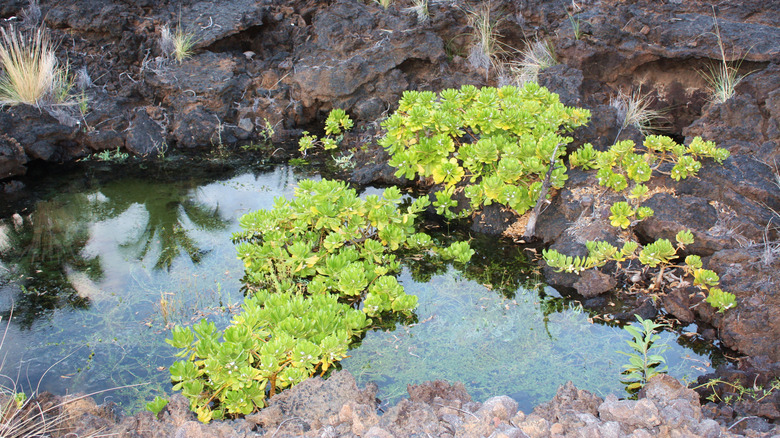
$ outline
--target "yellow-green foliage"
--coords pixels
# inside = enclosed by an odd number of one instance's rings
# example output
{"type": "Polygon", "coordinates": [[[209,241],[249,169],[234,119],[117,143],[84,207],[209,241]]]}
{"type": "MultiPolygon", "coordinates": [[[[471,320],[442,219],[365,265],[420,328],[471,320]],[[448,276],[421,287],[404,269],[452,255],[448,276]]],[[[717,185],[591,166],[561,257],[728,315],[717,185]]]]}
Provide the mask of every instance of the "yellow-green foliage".
{"type": "MultiPolygon", "coordinates": [[[[648,182],[664,163],[673,163],[669,175],[677,181],[693,176],[702,168],[699,159],[710,158],[721,164],[729,155],[728,150],[716,147],[715,143],[696,137],[688,146],[680,145],[670,138],[663,136],[647,136],[643,144],[644,150],[639,152],[632,140],[618,142],[605,152],[597,151],[588,143],[570,155],[570,164],[587,170],[595,167],[599,184],[618,193],[627,193],[625,201],[616,202],[610,208],[610,221],[612,226],[625,229],[654,214],[651,208],[640,205],[650,191],[644,183],[648,182]]],[[[718,288],[719,278],[713,271],[702,269],[701,260],[696,256],[687,256],[684,265],[674,265],[675,260],[683,249],[694,242],[694,236],[690,231],[684,230],[676,234],[676,246],[666,239],[660,239],[646,245],[637,254],[638,242],[627,241],[620,250],[607,242],[587,242],[588,256],[584,257],[567,256],[554,250],[543,250],[543,256],[548,265],[558,271],[579,273],[585,270],[604,266],[609,261],[637,260],[649,268],[660,268],[661,274],[665,268],[680,268],[707,297],[706,301],[721,312],[736,306],[735,296],[718,288]]],[[[659,275],[653,287],[657,287],[663,276],[659,275]]]]}
{"type": "Polygon", "coordinates": [[[553,188],[561,188],[566,180],[566,169],[561,160],[566,151],[564,145],[573,140],[562,133],[588,122],[589,110],[566,107],[561,104],[557,95],[534,83],[527,83],[521,88],[510,86],[500,88],[464,86],[459,89],[447,89],[440,93],[408,91],[404,92],[397,111],[382,124],[388,133],[378,142],[391,154],[390,165],[397,168],[396,175],[412,179],[419,176],[444,186],[434,203],[439,213],[449,218],[467,215],[483,206],[495,202],[505,205],[522,214],[535,204],[540,192],[543,178],[552,159],[555,166],[551,180],[553,188]],[[469,207],[457,214],[452,209],[457,203],[452,199],[456,186],[465,186],[465,194],[470,202],[469,207]],[[556,157],[551,156],[558,146],[556,157]]]}

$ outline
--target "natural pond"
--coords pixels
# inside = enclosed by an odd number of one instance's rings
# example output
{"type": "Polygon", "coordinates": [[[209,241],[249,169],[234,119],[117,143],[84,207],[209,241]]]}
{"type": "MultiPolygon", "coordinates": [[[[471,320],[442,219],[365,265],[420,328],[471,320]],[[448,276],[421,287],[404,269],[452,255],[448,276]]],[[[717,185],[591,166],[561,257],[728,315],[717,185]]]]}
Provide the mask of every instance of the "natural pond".
{"type": "MultiPolygon", "coordinates": [[[[224,327],[242,302],[243,264],[237,259],[231,235],[239,229],[238,218],[248,211],[271,207],[275,196],[291,197],[300,178],[320,178],[314,173],[287,166],[269,167],[192,162],[183,166],[157,163],[125,165],[88,164],[59,175],[28,175],[25,200],[2,207],[0,229],[0,313],[5,334],[2,346],[2,384],[25,392],[49,390],[56,393],[99,392],[98,399],[115,401],[132,413],[155,396],[172,391],[167,367],[174,361],[174,349],[164,342],[174,324],[191,324],[205,317],[224,327]]],[[[600,395],[625,393],[619,377],[630,335],[619,327],[611,326],[543,284],[542,276],[520,248],[490,236],[470,235],[476,254],[466,266],[431,266],[419,260],[406,263],[399,279],[407,292],[420,298],[413,320],[369,332],[340,365],[354,374],[360,384],[376,381],[382,402],[393,403],[405,395],[406,384],[438,379],[462,381],[475,400],[506,394],[516,399],[525,411],[553,396],[558,386],[568,381],[600,395]]],[[[662,339],[670,348],[665,354],[672,376],[692,380],[724,359],[715,348],[690,342],[695,327],[687,328],[691,333],[663,332],[662,339]]],[[[446,224],[432,227],[446,232],[446,224]]],[[[371,187],[363,193],[381,193],[371,187]]]]}

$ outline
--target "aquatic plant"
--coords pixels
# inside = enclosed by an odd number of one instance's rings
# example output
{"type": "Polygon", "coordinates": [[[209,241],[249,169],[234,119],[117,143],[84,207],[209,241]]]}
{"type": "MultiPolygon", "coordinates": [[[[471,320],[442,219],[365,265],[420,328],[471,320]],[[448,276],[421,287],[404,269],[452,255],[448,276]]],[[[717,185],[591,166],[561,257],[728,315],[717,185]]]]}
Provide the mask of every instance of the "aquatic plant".
{"type": "MultiPolygon", "coordinates": [[[[249,413],[264,406],[265,397],[304,380],[317,372],[326,373],[334,363],[343,358],[352,339],[371,323],[370,317],[380,319],[387,313],[409,314],[417,306],[417,297],[406,294],[394,275],[401,268],[395,253],[403,249],[425,252],[434,247],[429,235],[414,232],[415,216],[430,204],[426,197],[415,200],[402,211],[400,190],[395,187],[387,188],[382,196],[370,195],[362,199],[343,182],[302,180],[293,199],[276,198],[273,209],[256,211],[242,216],[239,221],[243,230],[235,234],[238,256],[244,263],[249,296],[229,327],[221,333],[213,323],[203,320],[193,328],[175,327],[170,342],[184,359],[170,367],[174,387],[191,400],[191,407],[202,421],[249,413]],[[362,311],[356,307],[362,301],[362,311]]],[[[439,250],[442,256],[466,263],[473,253],[466,243],[458,242],[439,250]]]]}
{"type": "Polygon", "coordinates": [[[640,328],[628,325],[623,328],[633,336],[632,340],[626,341],[633,351],[627,353],[620,351],[618,352],[629,357],[629,363],[623,366],[622,380],[626,385],[626,389],[630,392],[634,392],[640,389],[654,376],[666,372],[667,368],[665,364],[666,360],[662,355],[669,347],[664,344],[658,344],[660,337],[655,333],[658,329],[663,327],[663,324],[658,324],[648,319],[643,319],[638,315],[634,315],[640,324],[640,328]]]}
{"type": "MultiPolygon", "coordinates": [[[[653,214],[652,209],[641,205],[650,192],[646,184],[664,163],[674,163],[668,173],[673,179],[678,181],[695,175],[702,168],[698,159],[708,157],[721,164],[729,155],[728,150],[716,147],[715,143],[696,138],[687,146],[680,145],[670,138],[662,136],[646,136],[644,143],[645,151],[638,154],[634,142],[629,140],[616,143],[607,151],[597,151],[588,143],[570,155],[570,164],[585,169],[596,168],[599,184],[619,193],[627,193],[625,201],[619,201],[610,206],[610,224],[616,228],[627,229],[653,214]]],[[[735,296],[718,288],[719,278],[713,271],[703,269],[699,256],[688,256],[682,266],[673,263],[678,256],[678,252],[694,242],[693,234],[685,229],[676,234],[676,246],[666,239],[660,239],[646,245],[636,254],[640,244],[634,240],[627,240],[620,249],[604,241],[590,241],[586,243],[588,255],[584,257],[573,257],[562,254],[555,250],[543,250],[543,257],[549,266],[558,271],[579,273],[585,270],[601,267],[610,261],[616,261],[620,270],[621,263],[627,260],[636,260],[649,268],[660,268],[649,290],[662,290],[663,276],[666,269],[681,269],[684,276],[691,276],[694,285],[704,292],[708,303],[722,312],[736,305],[735,296]]]]}
{"type": "Polygon", "coordinates": [[[72,87],[72,83],[69,77],[67,66],[62,66],[58,61],[55,54],[55,46],[50,39],[46,30],[41,27],[29,32],[24,32],[16,28],[0,28],[0,64],[3,72],[0,78],[0,105],[12,105],[23,103],[35,105],[43,103],[59,104],[66,103],[70,100],[70,91],[72,87]]]}
{"type": "Polygon", "coordinates": [[[469,85],[456,89],[447,89],[440,93],[409,91],[404,92],[397,111],[381,124],[388,133],[378,142],[391,154],[389,164],[397,169],[396,176],[412,179],[418,176],[434,184],[442,185],[433,204],[439,213],[450,219],[467,216],[484,205],[497,203],[508,206],[521,215],[535,204],[542,190],[542,178],[553,165],[550,182],[554,188],[561,188],[566,180],[566,169],[561,160],[566,148],[559,148],[572,140],[561,133],[586,123],[590,115],[589,110],[566,107],[560,103],[557,95],[534,83],[527,83],[521,88],[510,86],[499,88],[486,87],[481,89],[469,85]],[[456,192],[462,192],[469,201],[463,209],[457,210],[456,192]]]}
{"type": "MultiPolygon", "coordinates": [[[[239,257],[245,264],[246,280],[249,284],[265,287],[288,277],[279,275],[290,272],[290,283],[281,289],[296,289],[302,287],[310,294],[335,293],[347,301],[363,300],[364,310],[371,317],[387,311],[398,312],[409,312],[417,305],[414,297],[405,295],[392,274],[399,270],[400,264],[394,253],[405,248],[425,252],[433,247],[431,238],[423,233],[415,233],[414,218],[430,204],[427,198],[418,198],[402,211],[399,207],[402,201],[400,190],[394,186],[384,190],[383,197],[370,195],[362,199],[342,182],[327,180],[318,181],[304,180],[299,183],[294,200],[277,198],[273,210],[262,210],[246,214],[239,219],[243,230],[235,235],[235,239],[242,242],[237,247],[239,257]]],[[[440,251],[442,256],[467,260],[473,252],[467,244],[456,243],[440,251]]]]}
{"type": "Polygon", "coordinates": [[[365,313],[339,302],[335,295],[322,294],[305,297],[292,290],[276,290],[270,292],[265,290],[257,291],[245,301],[240,312],[223,332],[218,331],[213,323],[203,320],[192,328],[175,327],[169,343],[180,350],[176,355],[186,359],[175,363],[170,368],[173,390],[181,390],[183,395],[190,399],[190,407],[203,422],[239,415],[245,415],[265,406],[265,398],[283,389],[299,383],[318,371],[324,373],[336,362],[344,357],[352,337],[363,331],[370,322],[365,313]]]}

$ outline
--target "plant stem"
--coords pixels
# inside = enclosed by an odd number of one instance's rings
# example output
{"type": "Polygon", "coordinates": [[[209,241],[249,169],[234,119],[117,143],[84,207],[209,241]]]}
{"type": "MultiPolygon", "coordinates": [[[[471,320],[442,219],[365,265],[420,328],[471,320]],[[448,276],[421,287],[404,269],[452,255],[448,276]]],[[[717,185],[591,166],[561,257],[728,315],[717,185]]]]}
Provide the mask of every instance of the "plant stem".
{"type": "Polygon", "coordinates": [[[529,218],[523,238],[526,241],[533,239],[535,236],[535,228],[538,217],[541,212],[541,208],[544,202],[551,183],[551,175],[555,167],[555,162],[557,155],[557,150],[561,144],[559,142],[555,147],[550,159],[550,163],[541,188],[539,197],[534,208],[530,214],[529,218]]]}

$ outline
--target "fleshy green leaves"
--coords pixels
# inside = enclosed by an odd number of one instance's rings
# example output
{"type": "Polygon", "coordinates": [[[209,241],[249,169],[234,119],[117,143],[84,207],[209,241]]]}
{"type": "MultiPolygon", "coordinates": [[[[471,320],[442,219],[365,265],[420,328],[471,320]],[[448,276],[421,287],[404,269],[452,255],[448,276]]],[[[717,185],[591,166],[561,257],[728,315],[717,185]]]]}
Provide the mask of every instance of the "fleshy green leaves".
{"type": "MultiPolygon", "coordinates": [[[[381,317],[386,313],[411,313],[417,305],[417,298],[407,294],[393,275],[401,269],[394,251],[402,249],[430,250],[433,246],[428,234],[414,232],[415,217],[430,204],[427,198],[416,199],[403,209],[401,191],[396,187],[387,188],[381,196],[369,195],[362,199],[343,182],[302,180],[293,199],[276,198],[273,209],[248,213],[239,220],[243,230],[233,237],[240,242],[237,255],[244,263],[249,296],[238,314],[224,331],[219,331],[213,322],[203,320],[191,328],[175,327],[167,342],[179,351],[177,356],[185,359],[169,367],[174,388],[183,392],[201,421],[246,415],[264,406],[266,395],[299,383],[318,371],[323,373],[344,357],[353,338],[365,330],[372,321],[367,317],[381,317]]],[[[474,251],[463,241],[441,251],[447,257],[466,264],[474,251]]],[[[345,114],[336,114],[331,121],[346,129],[345,114]]]]}
{"type": "Polygon", "coordinates": [[[345,131],[350,130],[353,126],[353,122],[343,109],[333,109],[326,120],[325,125],[325,133],[328,135],[338,135],[345,131]]]}
{"type": "MultiPolygon", "coordinates": [[[[570,138],[561,136],[562,132],[587,123],[590,113],[586,110],[565,107],[558,101],[558,96],[531,82],[522,88],[510,87],[499,88],[466,86],[442,91],[438,96],[430,92],[405,91],[397,111],[382,124],[387,133],[379,142],[390,154],[390,165],[397,169],[396,176],[410,179],[419,176],[445,186],[445,191],[437,193],[437,212],[450,219],[467,215],[484,205],[496,202],[508,206],[521,215],[535,204],[539,192],[528,189],[544,177],[556,146],[571,142],[570,138]],[[465,184],[467,203],[456,213],[452,187],[465,184]]],[[[566,179],[566,168],[562,166],[553,173],[553,187],[561,188],[566,179]]],[[[565,154],[565,148],[560,147],[555,161],[565,154]]]]}
{"type": "Polygon", "coordinates": [[[659,239],[656,241],[647,245],[640,251],[639,258],[640,262],[653,268],[661,264],[669,264],[672,259],[676,257],[676,250],[669,240],[665,239],[659,239]]]}
{"type": "Polygon", "coordinates": [[[299,139],[299,151],[305,155],[308,151],[316,146],[320,146],[325,150],[335,150],[343,139],[343,132],[350,130],[353,126],[353,122],[343,109],[333,109],[329,114],[325,123],[325,130],[326,136],[319,139],[315,136],[306,131],[303,132],[304,135],[299,139]]]}
{"type": "Polygon", "coordinates": [[[609,218],[613,227],[619,227],[625,229],[629,226],[631,222],[630,217],[635,214],[635,210],[626,202],[618,202],[613,204],[609,211],[613,214],[609,218]]]}
{"type": "Polygon", "coordinates": [[[729,309],[736,307],[737,304],[735,295],[731,293],[722,291],[720,288],[711,288],[705,301],[713,307],[719,310],[718,312],[722,313],[729,309]]]}
{"type": "MultiPolygon", "coordinates": [[[[325,371],[335,362],[345,357],[352,336],[364,331],[369,322],[361,311],[339,302],[335,295],[319,295],[304,297],[291,291],[271,293],[261,290],[246,300],[240,313],[235,316],[230,326],[221,334],[209,323],[202,322],[191,328],[177,329],[171,343],[181,349],[178,355],[189,359],[177,362],[170,367],[171,379],[174,383],[174,390],[181,390],[183,395],[190,399],[190,405],[202,422],[240,415],[246,415],[264,406],[267,387],[271,395],[277,391],[305,380],[318,370],[325,371]],[[183,343],[188,339],[193,340],[188,344],[183,343]]],[[[156,400],[155,409],[163,403],[156,400]]]]}
{"type": "Polygon", "coordinates": [[[632,340],[626,341],[632,351],[628,353],[619,352],[629,357],[629,363],[623,366],[622,380],[626,385],[626,389],[630,392],[634,392],[642,388],[652,376],[666,372],[665,360],[662,355],[669,347],[664,344],[658,344],[660,338],[655,332],[664,325],[654,323],[650,319],[646,320],[635,314],[640,326],[636,327],[628,325],[623,328],[632,336],[632,340]]]}

